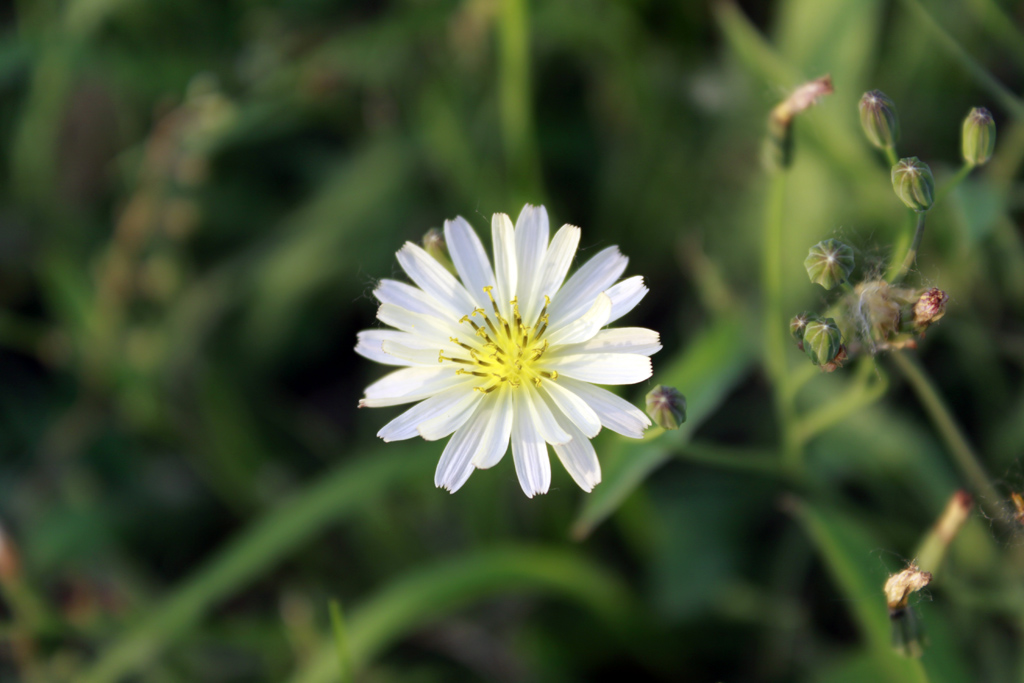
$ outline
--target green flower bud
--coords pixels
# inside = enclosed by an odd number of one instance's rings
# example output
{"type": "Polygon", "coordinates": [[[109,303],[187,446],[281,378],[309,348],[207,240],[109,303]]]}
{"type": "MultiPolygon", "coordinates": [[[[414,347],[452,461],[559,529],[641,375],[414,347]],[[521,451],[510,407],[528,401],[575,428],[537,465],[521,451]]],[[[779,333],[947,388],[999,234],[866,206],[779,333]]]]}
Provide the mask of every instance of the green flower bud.
{"type": "Polygon", "coordinates": [[[821,284],[827,291],[847,280],[854,267],[854,257],[853,250],[848,246],[834,239],[829,239],[818,243],[810,249],[804,264],[811,282],[821,284]]]}
{"type": "Polygon", "coordinates": [[[423,236],[422,241],[424,250],[450,272],[454,275],[458,276],[457,272],[451,259],[449,253],[442,231],[436,228],[432,228],[423,236]]]}
{"type": "Polygon", "coordinates": [[[679,391],[672,387],[659,385],[646,395],[646,406],[647,412],[654,422],[665,429],[672,430],[678,429],[686,420],[686,399],[679,391]]]}
{"type": "Polygon", "coordinates": [[[994,148],[996,137],[996,127],[991,113],[985,108],[973,108],[963,122],[962,144],[963,156],[966,163],[972,166],[983,165],[991,158],[994,148]]]}
{"type": "Polygon", "coordinates": [[[928,165],[915,157],[903,158],[892,168],[891,177],[894,191],[907,207],[915,211],[922,212],[930,209],[934,201],[934,180],[928,165]]]}
{"type": "Polygon", "coordinates": [[[880,149],[890,149],[894,147],[900,136],[900,127],[895,105],[892,100],[879,90],[872,90],[864,94],[859,103],[860,121],[867,138],[876,147],[880,149]]]}
{"type": "Polygon", "coordinates": [[[843,349],[841,333],[833,318],[822,319],[818,318],[807,323],[804,332],[803,340],[804,350],[814,365],[823,366],[833,362],[843,349]]]}
{"type": "Polygon", "coordinates": [[[806,325],[817,317],[814,313],[808,312],[804,312],[791,319],[790,324],[790,331],[792,336],[802,348],[802,343],[806,325]]]}

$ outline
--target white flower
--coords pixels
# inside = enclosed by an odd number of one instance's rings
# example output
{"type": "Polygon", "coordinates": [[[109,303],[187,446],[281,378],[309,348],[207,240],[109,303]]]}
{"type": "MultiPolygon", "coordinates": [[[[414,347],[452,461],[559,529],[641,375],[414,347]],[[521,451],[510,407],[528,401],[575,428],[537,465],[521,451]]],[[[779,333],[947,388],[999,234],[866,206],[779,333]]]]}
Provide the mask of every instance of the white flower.
{"type": "Polygon", "coordinates": [[[507,214],[495,214],[492,223],[495,269],[472,227],[461,217],[445,222],[445,239],[461,282],[418,246],[409,242],[396,254],[399,263],[417,287],[385,278],[374,292],[381,304],[376,317],[393,328],[359,332],[356,352],[374,361],[403,367],[369,386],[359,407],[377,407],[419,402],[377,432],[385,442],[416,437],[434,441],[453,434],[440,458],[434,483],[453,492],[462,487],[474,469],[492,468],[503,457],[511,440],[514,463],[521,486],[528,497],[548,491],[551,475],[547,444],[551,445],[578,486],[589,492],[602,478],[591,440],[603,426],[628,437],[641,438],[650,421],[637,407],[592,383],[619,385],[638,383],[652,376],[650,355],[661,349],[658,333],[644,328],[601,329],[630,311],[648,291],[639,275],[616,283],[629,261],[613,246],[600,251],[566,281],[580,236],[580,228],[565,224],[550,241],[546,208],[526,205],[514,228],[507,214]]]}

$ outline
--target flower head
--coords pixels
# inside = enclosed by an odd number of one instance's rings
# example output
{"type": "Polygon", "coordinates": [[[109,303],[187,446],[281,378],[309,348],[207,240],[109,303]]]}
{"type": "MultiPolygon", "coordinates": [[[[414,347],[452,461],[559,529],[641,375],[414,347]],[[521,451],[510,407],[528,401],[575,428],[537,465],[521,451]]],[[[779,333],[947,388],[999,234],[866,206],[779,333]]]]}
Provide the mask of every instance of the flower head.
{"type": "Polygon", "coordinates": [[[629,261],[614,247],[605,248],[566,280],[580,237],[580,229],[566,224],[550,240],[547,210],[526,205],[514,226],[506,214],[495,214],[492,221],[494,268],[475,230],[461,217],[445,222],[444,237],[458,275],[457,279],[419,247],[409,242],[397,253],[397,260],[416,286],[383,279],[374,293],[381,303],[377,318],[393,328],[360,332],[356,352],[387,365],[405,366],[368,387],[359,407],[381,407],[418,402],[377,432],[385,442],[416,437],[434,441],[452,435],[441,456],[435,475],[435,484],[454,493],[475,469],[491,468],[504,456],[510,442],[517,476],[527,497],[548,491],[551,476],[547,444],[551,444],[574,481],[588,492],[601,480],[600,468],[591,440],[603,427],[637,439],[651,423],[641,410],[592,383],[613,385],[638,383],[652,376],[649,356],[662,348],[657,332],[641,328],[601,329],[630,311],[648,291],[639,275],[616,283],[629,261]]]}

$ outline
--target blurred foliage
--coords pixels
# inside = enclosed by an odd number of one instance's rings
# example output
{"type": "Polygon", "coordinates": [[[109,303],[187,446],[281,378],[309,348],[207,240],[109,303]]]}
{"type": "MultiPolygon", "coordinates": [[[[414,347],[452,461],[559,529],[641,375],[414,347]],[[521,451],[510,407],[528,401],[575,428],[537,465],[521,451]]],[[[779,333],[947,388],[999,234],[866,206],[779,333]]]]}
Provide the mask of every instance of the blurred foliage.
{"type": "MultiPolygon", "coordinates": [[[[1019,681],[1024,673],[1024,546],[1009,495],[1024,488],[1024,208],[1023,3],[1006,0],[779,0],[773,3],[474,0],[281,0],[20,0],[0,6],[0,579],[0,681],[334,681],[344,661],[358,681],[737,681],[1019,681]],[[356,411],[357,398],[382,369],[352,354],[356,331],[374,326],[373,282],[397,272],[393,251],[458,214],[483,230],[493,212],[516,213],[524,201],[546,204],[555,222],[583,226],[581,257],[617,243],[652,291],[627,322],[658,329],[664,342],[651,382],[677,386],[689,399],[685,428],[636,444],[604,432],[596,441],[606,480],[588,497],[558,467],[550,494],[525,500],[507,458],[450,497],[432,486],[438,443],[381,444],[373,435],[398,409],[356,411]],[[794,346],[785,350],[801,465],[786,465],[774,376],[764,371],[763,224],[770,183],[759,162],[767,112],[797,84],[830,72],[836,91],[795,123],[795,161],[783,190],[779,308],[787,316],[824,302],[801,266],[809,246],[833,236],[854,247],[858,279],[883,273],[909,239],[906,213],[891,189],[888,165],[860,133],[856,104],[864,90],[880,88],[898,104],[903,130],[900,152],[929,162],[939,189],[958,172],[961,119],[973,105],[992,109],[1000,131],[995,154],[933,209],[913,279],[951,293],[947,314],[908,360],[862,359],[835,374],[819,374],[794,346]],[[931,643],[919,661],[892,652],[882,584],[904,566],[953,493],[965,485],[982,495],[917,609],[931,643]],[[982,492],[957,464],[973,447],[995,484],[982,492]],[[938,429],[943,401],[957,424],[938,429]],[[937,387],[938,409],[926,401],[927,386],[937,387]],[[921,366],[933,385],[913,383],[921,366]]],[[[640,404],[648,385],[623,393],[640,404]]]]}

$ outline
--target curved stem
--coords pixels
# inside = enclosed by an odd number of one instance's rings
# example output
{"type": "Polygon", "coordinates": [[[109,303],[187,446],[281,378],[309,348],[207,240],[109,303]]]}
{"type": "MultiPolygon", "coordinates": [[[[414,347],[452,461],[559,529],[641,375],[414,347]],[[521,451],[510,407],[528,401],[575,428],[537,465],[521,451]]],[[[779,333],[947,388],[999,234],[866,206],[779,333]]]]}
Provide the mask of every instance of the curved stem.
{"type": "Polygon", "coordinates": [[[955,175],[945,182],[937,191],[934,203],[938,204],[957,186],[969,175],[974,166],[966,163],[964,163],[955,175]]]}
{"type": "Polygon", "coordinates": [[[952,57],[986,90],[995,98],[1017,119],[1024,119],[1024,102],[998,80],[986,69],[969,55],[965,49],[942,27],[918,0],[903,0],[904,5],[916,16],[920,23],[930,30],[941,47],[952,57]]]}
{"type": "Polygon", "coordinates": [[[786,337],[782,309],[782,249],[783,215],[786,181],[786,172],[779,171],[773,175],[766,206],[762,277],[765,296],[765,312],[763,333],[765,357],[765,366],[774,388],[776,414],[781,436],[781,450],[784,465],[793,470],[799,470],[802,458],[799,445],[795,437],[795,417],[792,393],[788,388],[789,376],[786,354],[786,337]]]}
{"type": "Polygon", "coordinates": [[[803,417],[798,424],[796,432],[798,442],[802,444],[851,415],[879,400],[885,393],[888,387],[888,382],[884,375],[879,375],[875,382],[869,384],[869,379],[877,368],[873,359],[866,358],[858,365],[858,375],[853,384],[844,394],[803,417]]]}
{"type": "Polygon", "coordinates": [[[908,382],[952,455],[957,465],[989,514],[995,519],[1002,519],[1002,513],[998,508],[999,497],[976,455],[935,386],[917,362],[900,351],[891,353],[894,364],[908,382]]]}
{"type": "Polygon", "coordinates": [[[894,284],[900,282],[914,265],[923,235],[925,226],[926,212],[922,211],[917,213],[917,221],[913,238],[911,245],[898,272],[892,281],[894,284]]]}

